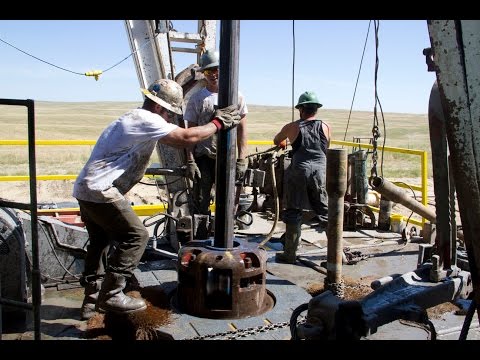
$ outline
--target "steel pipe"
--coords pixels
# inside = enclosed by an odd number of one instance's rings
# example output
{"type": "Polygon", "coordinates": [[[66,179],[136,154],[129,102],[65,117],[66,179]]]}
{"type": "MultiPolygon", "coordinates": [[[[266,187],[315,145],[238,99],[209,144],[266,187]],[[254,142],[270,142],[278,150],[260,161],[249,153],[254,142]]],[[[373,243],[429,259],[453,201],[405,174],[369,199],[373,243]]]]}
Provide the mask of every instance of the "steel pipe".
{"type": "MultiPolygon", "coordinates": [[[[235,127],[233,128],[220,130],[217,135],[216,179],[215,184],[215,200],[216,204],[215,215],[214,247],[232,248],[234,235],[234,207],[235,185],[236,145],[237,131],[235,127]]],[[[221,26],[219,70],[219,84],[218,103],[219,109],[238,102],[238,64],[240,27],[239,20],[226,20],[221,22],[221,26]]]]}
{"type": "Polygon", "coordinates": [[[342,244],[343,230],[344,206],[344,197],[347,186],[347,168],[348,164],[347,157],[347,149],[327,149],[326,185],[328,200],[327,250],[327,281],[331,284],[337,284],[341,283],[342,277],[342,262],[343,248],[342,244]]]}
{"type": "Polygon", "coordinates": [[[435,212],[431,210],[419,202],[407,196],[407,194],[401,189],[385,179],[381,177],[374,177],[371,182],[372,188],[383,196],[384,195],[393,202],[398,203],[403,205],[414,212],[427,219],[432,223],[436,223],[436,217],[435,212]]]}

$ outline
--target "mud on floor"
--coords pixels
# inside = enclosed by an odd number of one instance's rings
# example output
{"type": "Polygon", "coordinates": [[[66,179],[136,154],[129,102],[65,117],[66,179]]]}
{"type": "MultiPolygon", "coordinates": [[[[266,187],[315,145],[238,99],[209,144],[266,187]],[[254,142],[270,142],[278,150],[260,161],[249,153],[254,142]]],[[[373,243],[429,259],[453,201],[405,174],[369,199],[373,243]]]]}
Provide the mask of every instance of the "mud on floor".
{"type": "Polygon", "coordinates": [[[169,299],[158,285],[157,286],[147,287],[139,291],[135,290],[128,291],[126,295],[136,298],[142,298],[147,302],[147,307],[144,311],[128,314],[96,313],[87,323],[86,338],[98,340],[164,340],[167,338],[155,329],[168,324],[171,322],[171,312],[169,299]]]}

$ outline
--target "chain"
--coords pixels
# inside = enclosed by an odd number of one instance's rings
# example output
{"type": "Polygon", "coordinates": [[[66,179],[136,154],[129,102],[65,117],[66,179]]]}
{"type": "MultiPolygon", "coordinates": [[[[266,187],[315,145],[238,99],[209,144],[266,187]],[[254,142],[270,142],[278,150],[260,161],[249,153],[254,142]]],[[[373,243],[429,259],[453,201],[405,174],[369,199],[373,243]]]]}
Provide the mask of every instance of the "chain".
{"type": "Polygon", "coordinates": [[[243,338],[256,335],[262,333],[275,330],[284,328],[289,327],[289,322],[282,322],[278,323],[270,324],[267,325],[234,330],[231,331],[221,332],[213,334],[201,335],[191,338],[185,340],[234,340],[239,338],[243,338]]]}
{"type": "Polygon", "coordinates": [[[340,280],[340,282],[334,283],[335,282],[330,282],[327,277],[324,280],[324,288],[331,291],[336,296],[342,299],[344,298],[345,294],[345,283],[343,279],[340,280]]]}
{"type": "Polygon", "coordinates": [[[370,183],[377,175],[377,169],[378,151],[377,153],[378,138],[380,137],[380,133],[378,125],[379,124],[377,114],[377,104],[379,101],[377,89],[377,81],[379,61],[378,54],[378,37],[379,21],[375,19],[374,23],[375,31],[375,49],[376,47],[375,56],[375,65],[374,88],[375,95],[374,116],[372,128],[372,143],[373,147],[372,156],[372,164],[371,175],[369,181],[370,183]]]}
{"type": "Polygon", "coordinates": [[[378,138],[380,137],[380,133],[378,125],[375,124],[372,128],[372,136],[373,134],[372,143],[373,147],[372,154],[372,161],[371,178],[377,177],[377,169],[378,151],[377,153],[378,138]]]}

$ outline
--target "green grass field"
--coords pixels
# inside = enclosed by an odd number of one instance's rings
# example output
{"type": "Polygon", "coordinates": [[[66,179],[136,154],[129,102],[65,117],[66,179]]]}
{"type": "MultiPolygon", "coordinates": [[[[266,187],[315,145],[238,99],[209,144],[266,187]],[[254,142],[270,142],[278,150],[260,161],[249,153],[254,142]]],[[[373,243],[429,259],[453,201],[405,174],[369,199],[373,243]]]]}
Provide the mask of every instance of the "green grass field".
{"type": "MultiPolygon", "coordinates": [[[[135,102],[99,102],[77,103],[35,102],[36,140],[96,140],[101,132],[108,124],[126,111],[141,105],[135,102]]],[[[383,128],[381,113],[377,113],[380,124],[381,137],[378,144],[388,146],[430,151],[427,114],[384,113],[386,132],[383,128]]],[[[41,175],[60,174],[78,174],[89,156],[93,146],[38,146],[36,150],[37,174],[41,175]]],[[[355,137],[370,138],[373,124],[373,112],[352,112],[349,122],[349,111],[320,108],[317,116],[329,123],[332,127],[333,139],[351,141],[355,137]]],[[[286,107],[249,105],[248,124],[248,140],[271,140],[284,124],[292,121],[292,108],[286,107]]],[[[26,107],[0,105],[0,125],[2,130],[0,140],[22,139],[28,140],[26,107]]],[[[411,178],[420,176],[420,162],[418,156],[390,153],[385,153],[383,159],[383,175],[388,178],[411,178]]],[[[28,150],[26,146],[0,146],[0,176],[11,175],[28,175],[28,150]]],[[[250,153],[268,148],[263,146],[251,146],[250,153]]],[[[428,157],[429,165],[428,176],[432,177],[430,155],[428,157]]],[[[159,162],[154,152],[151,162],[159,162]]],[[[294,120],[298,118],[298,110],[293,111],[294,120]]],[[[367,165],[367,173],[370,172],[370,156],[367,165]]],[[[380,175],[380,157],[377,169],[380,175]]]]}

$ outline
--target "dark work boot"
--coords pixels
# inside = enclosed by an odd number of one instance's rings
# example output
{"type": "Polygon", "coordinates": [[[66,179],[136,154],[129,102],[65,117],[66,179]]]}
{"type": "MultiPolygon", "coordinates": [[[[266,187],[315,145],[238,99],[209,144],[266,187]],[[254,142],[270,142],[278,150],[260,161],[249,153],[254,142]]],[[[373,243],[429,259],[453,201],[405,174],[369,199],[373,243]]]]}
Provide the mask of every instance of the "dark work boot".
{"type": "Polygon", "coordinates": [[[283,263],[296,264],[296,253],[301,237],[301,224],[291,224],[287,223],[286,226],[285,238],[284,251],[276,253],[275,258],[276,262],[283,263]]]}
{"type": "MultiPolygon", "coordinates": [[[[280,239],[280,243],[285,247],[285,233],[281,235],[280,239]]],[[[302,247],[301,237],[300,239],[296,250],[299,251],[303,246],[302,247]]]]}
{"type": "Polygon", "coordinates": [[[130,313],[138,311],[145,310],[147,306],[144,300],[127,296],[122,292],[126,285],[126,278],[122,275],[108,272],[105,277],[98,295],[95,311],[103,312],[126,313],[130,313]]]}
{"type": "Polygon", "coordinates": [[[84,293],[85,296],[81,308],[81,319],[86,320],[90,319],[95,313],[95,307],[97,300],[100,288],[102,284],[103,278],[99,278],[99,279],[92,281],[86,283],[84,293]]]}

